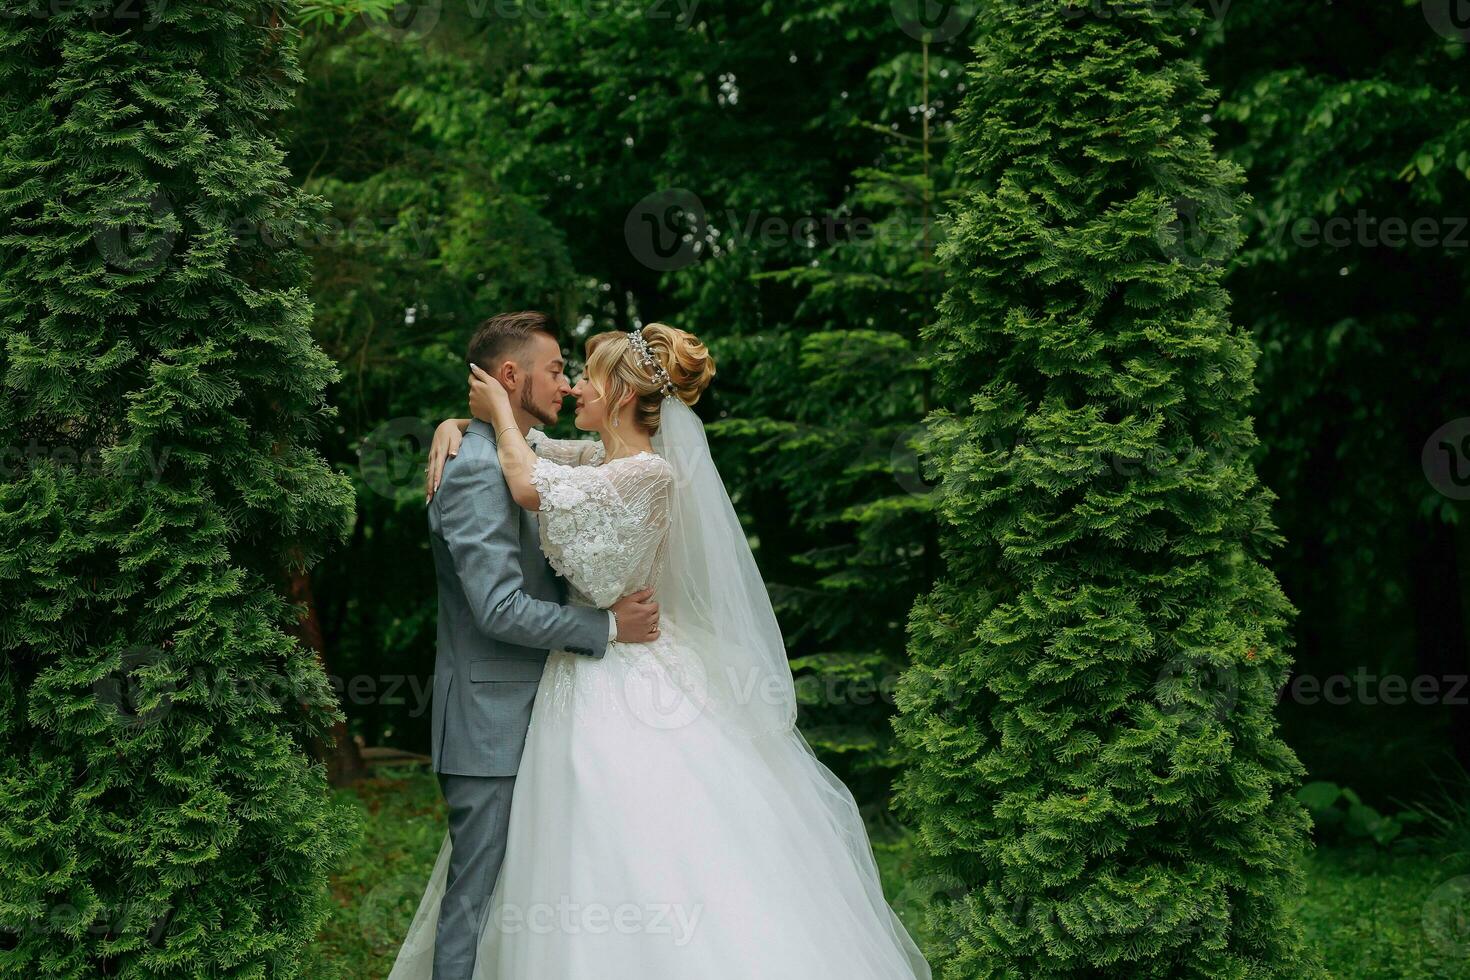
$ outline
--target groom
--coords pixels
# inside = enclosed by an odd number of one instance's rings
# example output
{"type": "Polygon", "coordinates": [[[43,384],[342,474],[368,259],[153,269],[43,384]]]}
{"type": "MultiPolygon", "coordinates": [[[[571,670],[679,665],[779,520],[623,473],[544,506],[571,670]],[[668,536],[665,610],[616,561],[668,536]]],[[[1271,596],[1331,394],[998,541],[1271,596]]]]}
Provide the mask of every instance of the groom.
{"type": "MultiPolygon", "coordinates": [[[[621,598],[609,611],[561,604],[562,592],[540,549],[535,518],[514,503],[499,466],[494,431],[484,421],[471,421],[457,455],[448,463],[427,511],[438,586],[438,633],[432,708],[432,763],[448,806],[451,856],[435,941],[433,980],[471,980],[480,928],[504,857],[512,793],[538,683],[551,648],[600,659],[611,639],[644,640],[657,623],[657,607],[648,591],[621,598]]],[[[469,346],[468,360],[497,378],[510,394],[521,434],[538,424],[553,425],[570,388],[556,331],[544,313],[522,312],[495,316],[478,326],[469,346]]]]}

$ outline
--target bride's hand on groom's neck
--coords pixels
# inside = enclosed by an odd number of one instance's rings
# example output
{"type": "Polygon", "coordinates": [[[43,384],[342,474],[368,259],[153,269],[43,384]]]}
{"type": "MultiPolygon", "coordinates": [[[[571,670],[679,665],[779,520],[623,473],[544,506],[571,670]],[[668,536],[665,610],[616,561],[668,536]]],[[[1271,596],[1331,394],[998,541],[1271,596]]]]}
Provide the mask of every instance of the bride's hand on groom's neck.
{"type": "Polygon", "coordinates": [[[456,456],[463,438],[463,434],[469,423],[468,419],[447,419],[436,428],[431,443],[428,461],[425,471],[426,481],[426,503],[432,500],[439,487],[446,462],[456,456]]]}

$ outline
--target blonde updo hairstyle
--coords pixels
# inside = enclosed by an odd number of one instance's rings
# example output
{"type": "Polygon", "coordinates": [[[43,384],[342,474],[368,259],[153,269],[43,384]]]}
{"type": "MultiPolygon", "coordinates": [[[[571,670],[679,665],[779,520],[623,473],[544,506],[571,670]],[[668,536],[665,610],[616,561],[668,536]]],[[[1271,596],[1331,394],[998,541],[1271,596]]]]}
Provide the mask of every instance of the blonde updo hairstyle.
{"type": "MultiPolygon", "coordinates": [[[[587,343],[586,377],[607,398],[610,412],[631,390],[635,395],[635,422],[651,435],[657,433],[661,422],[662,380],[642,362],[627,333],[610,331],[591,337],[587,343]]],[[[650,323],[643,327],[641,333],[651,352],[673,383],[675,396],[689,406],[695,404],[716,373],[715,363],[704,344],[691,333],[660,323],[650,323]]]]}

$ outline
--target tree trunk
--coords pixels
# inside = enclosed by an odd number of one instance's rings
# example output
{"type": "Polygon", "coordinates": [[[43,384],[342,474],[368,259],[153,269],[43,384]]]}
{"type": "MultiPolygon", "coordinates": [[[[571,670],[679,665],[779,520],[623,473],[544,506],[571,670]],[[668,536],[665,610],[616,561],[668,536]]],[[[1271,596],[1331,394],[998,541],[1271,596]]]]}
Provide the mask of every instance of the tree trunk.
{"type": "Polygon", "coordinates": [[[1470,771],[1470,695],[1465,678],[1470,672],[1470,651],[1465,628],[1469,618],[1467,588],[1470,584],[1470,529],[1435,522],[1420,522],[1418,538],[1420,543],[1412,570],[1413,581],[1416,659],[1419,670],[1437,679],[1449,718],[1451,749],[1460,765],[1470,771]]]}
{"type": "Polygon", "coordinates": [[[1460,522],[1445,529],[1452,537],[1456,563],[1455,597],[1459,600],[1455,610],[1458,633],[1456,642],[1452,648],[1459,660],[1450,666],[1450,671],[1461,679],[1453,682],[1460,687],[1449,705],[1452,747],[1457,761],[1466,772],[1470,774],[1470,678],[1470,633],[1466,632],[1470,624],[1470,525],[1467,521],[1467,515],[1462,510],[1460,522]]]}
{"type": "MultiPolygon", "coordinates": [[[[331,744],[323,739],[314,739],[313,754],[326,764],[329,783],[337,787],[346,786],[367,775],[367,769],[356,742],[350,736],[345,721],[338,721],[333,726],[331,744]]],[[[325,671],[331,675],[325,656],[322,632],[309,574],[298,573],[291,576],[290,587],[291,601],[304,607],[304,613],[297,628],[297,636],[315,652],[325,671]]]]}

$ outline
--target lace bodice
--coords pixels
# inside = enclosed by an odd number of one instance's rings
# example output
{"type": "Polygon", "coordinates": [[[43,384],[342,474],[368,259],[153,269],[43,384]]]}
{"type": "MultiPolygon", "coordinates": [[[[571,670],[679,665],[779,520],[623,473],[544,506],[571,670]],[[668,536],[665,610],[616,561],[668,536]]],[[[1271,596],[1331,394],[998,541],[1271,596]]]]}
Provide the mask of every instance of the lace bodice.
{"type": "Polygon", "coordinates": [[[603,463],[605,456],[605,449],[600,440],[570,440],[556,439],[546,436],[541,430],[531,429],[526,435],[527,442],[540,457],[558,463],[569,466],[597,465],[603,463]]]}
{"type": "Polygon", "coordinates": [[[673,478],[671,465],[660,456],[647,452],[597,465],[590,463],[605,455],[599,442],[550,440],[543,436],[531,443],[539,457],[531,477],[541,499],[539,522],[542,548],[550,564],[572,586],[572,601],[605,609],[622,596],[654,584],[663,566],[669,527],[669,504],[673,478]]]}

